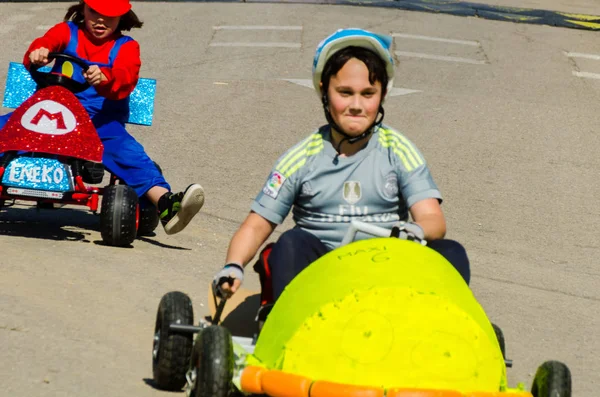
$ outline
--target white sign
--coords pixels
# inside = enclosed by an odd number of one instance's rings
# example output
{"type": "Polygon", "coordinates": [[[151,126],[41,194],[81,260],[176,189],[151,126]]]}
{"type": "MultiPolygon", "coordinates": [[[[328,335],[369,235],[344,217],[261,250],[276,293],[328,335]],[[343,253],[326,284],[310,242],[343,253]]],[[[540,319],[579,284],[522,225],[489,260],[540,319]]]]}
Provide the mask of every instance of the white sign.
{"type": "Polygon", "coordinates": [[[15,162],[12,163],[8,178],[9,182],[17,183],[21,182],[40,183],[50,183],[59,184],[65,179],[65,173],[61,167],[50,167],[45,165],[41,166],[27,166],[15,162]]]}

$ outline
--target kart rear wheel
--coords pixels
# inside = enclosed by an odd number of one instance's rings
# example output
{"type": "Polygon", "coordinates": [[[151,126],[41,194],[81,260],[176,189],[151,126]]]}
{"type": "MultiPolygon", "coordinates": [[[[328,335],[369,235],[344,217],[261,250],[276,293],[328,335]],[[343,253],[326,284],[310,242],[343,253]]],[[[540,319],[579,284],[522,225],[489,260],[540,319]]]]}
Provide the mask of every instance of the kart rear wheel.
{"type": "Polygon", "coordinates": [[[147,236],[152,235],[159,223],[159,219],[156,207],[152,203],[148,203],[144,205],[140,204],[139,214],[139,225],[137,233],[137,236],[147,236]]]}
{"type": "MultiPolygon", "coordinates": [[[[152,235],[159,223],[159,218],[157,208],[147,199],[143,206],[140,200],[140,212],[139,225],[137,233],[138,236],[145,236],[152,235]]],[[[154,162],[156,167],[162,175],[162,170],[158,163],[154,162]]]]}
{"type": "Polygon", "coordinates": [[[137,232],[138,216],[138,198],[136,192],[130,187],[126,185],[111,185],[107,186],[103,194],[100,218],[100,229],[102,238],[105,243],[112,246],[128,246],[135,240],[137,232]]]}
{"type": "Polygon", "coordinates": [[[234,363],[232,337],[230,332],[227,328],[216,325],[211,325],[203,330],[197,335],[190,363],[193,373],[195,369],[195,381],[189,397],[226,397],[230,395],[232,388],[233,367],[234,363]]]}
{"type": "Polygon", "coordinates": [[[505,341],[504,337],[503,332],[500,327],[493,323],[492,324],[493,328],[501,350],[503,358],[506,359],[506,352],[505,341]]]}
{"type": "Polygon", "coordinates": [[[557,361],[547,361],[540,366],[537,371],[533,381],[531,392],[534,397],[571,397],[571,374],[569,369],[564,363],[557,361]]]}
{"type": "Polygon", "coordinates": [[[176,333],[170,330],[170,324],[175,323],[182,325],[193,325],[194,317],[191,299],[184,293],[177,291],[173,291],[164,295],[160,302],[157,313],[153,350],[153,378],[157,387],[164,390],[179,391],[186,383],[186,372],[188,368],[193,345],[193,334],[176,333]]]}

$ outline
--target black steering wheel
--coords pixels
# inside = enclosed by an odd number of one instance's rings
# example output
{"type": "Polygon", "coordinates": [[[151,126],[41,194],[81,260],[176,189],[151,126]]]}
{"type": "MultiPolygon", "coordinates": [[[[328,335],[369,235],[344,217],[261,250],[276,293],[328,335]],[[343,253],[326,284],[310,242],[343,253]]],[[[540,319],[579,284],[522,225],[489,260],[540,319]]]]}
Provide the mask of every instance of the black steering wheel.
{"type": "MultiPolygon", "coordinates": [[[[66,88],[73,93],[78,93],[84,91],[90,87],[89,83],[80,83],[64,75],[60,74],[41,72],[38,70],[44,65],[39,65],[31,64],[29,72],[39,88],[45,88],[45,87],[58,85],[66,88]]],[[[85,71],[89,70],[89,65],[81,59],[67,54],[52,52],[48,54],[48,59],[51,60],[59,58],[66,60],[78,65],[85,71]]]]}

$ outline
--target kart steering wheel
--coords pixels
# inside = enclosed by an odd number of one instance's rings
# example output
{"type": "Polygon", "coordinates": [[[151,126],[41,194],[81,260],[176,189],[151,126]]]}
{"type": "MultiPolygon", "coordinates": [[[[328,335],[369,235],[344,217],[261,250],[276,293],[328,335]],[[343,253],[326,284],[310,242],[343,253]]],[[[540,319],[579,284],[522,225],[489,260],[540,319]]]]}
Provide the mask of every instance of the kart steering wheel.
{"type": "MultiPolygon", "coordinates": [[[[39,65],[31,64],[30,71],[29,71],[34,81],[35,81],[39,88],[44,88],[50,86],[61,86],[66,88],[73,93],[78,93],[84,91],[90,87],[89,83],[80,83],[64,75],[47,72],[40,72],[39,69],[44,65],[39,65]]],[[[70,55],[56,52],[52,52],[47,55],[49,60],[60,58],[67,60],[81,67],[85,71],[89,70],[89,65],[81,59],[70,55]]]]}

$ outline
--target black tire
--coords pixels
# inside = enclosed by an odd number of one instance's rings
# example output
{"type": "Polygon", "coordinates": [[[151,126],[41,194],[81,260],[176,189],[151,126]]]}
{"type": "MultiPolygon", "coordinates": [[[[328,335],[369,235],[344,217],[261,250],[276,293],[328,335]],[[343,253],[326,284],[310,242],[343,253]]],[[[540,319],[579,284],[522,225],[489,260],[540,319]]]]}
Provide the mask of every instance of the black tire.
{"type": "MultiPolygon", "coordinates": [[[[152,203],[148,202],[144,207],[140,206],[140,213],[138,230],[137,235],[140,236],[145,236],[152,235],[159,223],[159,216],[156,207],[152,203]]],[[[158,163],[154,162],[156,167],[162,175],[162,170],[158,163]]]]}
{"type": "Polygon", "coordinates": [[[155,329],[155,337],[153,347],[153,379],[157,387],[164,390],[179,391],[186,383],[186,373],[189,366],[193,343],[193,335],[189,333],[175,333],[170,331],[169,325],[173,323],[184,325],[193,325],[194,317],[192,303],[187,295],[178,291],[172,291],[163,296],[158,307],[155,329]]]}
{"type": "Polygon", "coordinates": [[[501,350],[503,358],[506,359],[506,352],[505,341],[504,337],[503,332],[500,327],[493,323],[492,324],[493,328],[501,350]]]}
{"type": "Polygon", "coordinates": [[[531,392],[534,397],[571,397],[571,390],[572,386],[571,381],[571,374],[569,369],[564,363],[557,361],[548,361],[539,366],[533,381],[531,392]]]}
{"type": "Polygon", "coordinates": [[[55,209],[54,204],[51,202],[39,202],[39,200],[36,204],[36,208],[42,210],[40,209],[49,210],[55,209]]]}
{"type": "Polygon", "coordinates": [[[137,236],[145,236],[152,235],[159,223],[159,218],[156,207],[150,203],[149,205],[142,207],[140,205],[139,224],[137,234],[137,236]]]}
{"type": "Polygon", "coordinates": [[[137,233],[137,221],[136,216],[138,204],[138,198],[136,192],[130,187],[126,185],[111,185],[106,187],[103,194],[100,218],[100,229],[102,238],[105,243],[112,246],[128,246],[135,240],[137,233]]]}
{"type": "Polygon", "coordinates": [[[189,397],[228,397],[233,388],[232,383],[234,361],[232,339],[230,331],[224,327],[216,325],[211,325],[203,330],[197,335],[190,363],[196,370],[195,385],[189,397]]]}

